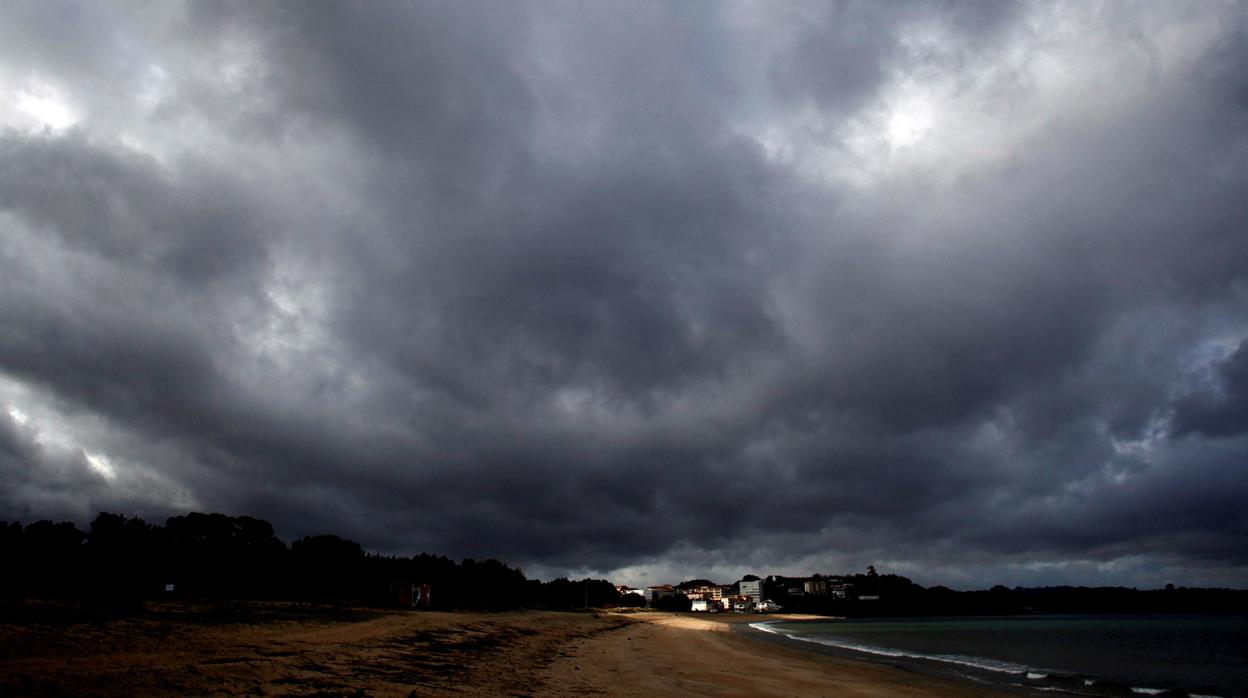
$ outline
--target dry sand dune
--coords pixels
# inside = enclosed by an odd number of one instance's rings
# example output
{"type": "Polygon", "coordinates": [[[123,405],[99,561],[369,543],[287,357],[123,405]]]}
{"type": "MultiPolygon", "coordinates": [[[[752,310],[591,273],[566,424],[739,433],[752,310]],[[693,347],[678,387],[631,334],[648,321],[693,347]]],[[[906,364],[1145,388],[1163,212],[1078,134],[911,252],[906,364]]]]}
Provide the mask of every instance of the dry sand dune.
{"type": "Polygon", "coordinates": [[[676,695],[753,696],[944,696],[989,695],[970,686],[949,683],[886,666],[837,659],[775,646],[726,630],[741,617],[712,620],[655,613],[564,613],[531,611],[495,614],[407,612],[387,613],[274,604],[219,607],[161,606],[134,617],[106,618],[74,612],[32,614],[0,625],[0,695],[32,696],[261,695],[372,695],[653,696],[676,695]]]}

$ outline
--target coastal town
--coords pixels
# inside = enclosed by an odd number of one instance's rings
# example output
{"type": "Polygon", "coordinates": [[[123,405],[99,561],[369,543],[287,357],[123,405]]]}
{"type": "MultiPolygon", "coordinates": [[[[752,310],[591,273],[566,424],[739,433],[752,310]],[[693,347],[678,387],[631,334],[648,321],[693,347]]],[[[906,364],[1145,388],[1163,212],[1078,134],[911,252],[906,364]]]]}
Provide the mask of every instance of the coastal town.
{"type": "Polygon", "coordinates": [[[637,596],[646,607],[668,610],[685,610],[709,613],[729,612],[742,613],[766,613],[784,610],[787,604],[794,602],[803,603],[820,600],[847,600],[870,601],[878,600],[878,595],[860,593],[853,583],[843,576],[827,576],[816,574],[806,577],[790,577],[774,575],[763,578],[749,574],[733,584],[717,584],[701,579],[687,581],[677,585],[665,584],[636,588],[623,585],[615,586],[622,599],[628,599],[630,595],[637,596]]]}

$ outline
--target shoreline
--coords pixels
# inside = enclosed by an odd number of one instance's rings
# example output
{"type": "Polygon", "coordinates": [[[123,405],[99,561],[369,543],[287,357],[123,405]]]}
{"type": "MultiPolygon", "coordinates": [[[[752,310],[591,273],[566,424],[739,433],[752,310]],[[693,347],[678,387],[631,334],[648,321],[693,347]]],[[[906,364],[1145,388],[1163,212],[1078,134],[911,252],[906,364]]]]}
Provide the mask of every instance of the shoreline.
{"type": "Polygon", "coordinates": [[[983,691],[985,695],[1029,696],[1039,695],[1036,688],[1022,684],[1013,684],[1001,681],[999,677],[977,676],[971,671],[960,670],[935,661],[916,657],[877,655],[815,642],[795,639],[779,632],[762,630],[755,627],[756,623],[800,621],[826,622],[844,619],[839,617],[814,616],[810,617],[770,619],[743,624],[738,634],[750,641],[770,644],[835,660],[878,666],[914,675],[920,680],[933,680],[967,686],[983,691]]]}
{"type": "Polygon", "coordinates": [[[1212,674],[1188,672],[1183,676],[1142,672],[1138,668],[1101,671],[1064,663],[1059,659],[1052,666],[1065,668],[1053,669],[1026,659],[1002,659],[990,652],[982,655],[959,654],[957,649],[922,652],[897,648],[880,642],[845,642],[835,630],[815,630],[812,635],[802,630],[800,622],[777,628],[759,627],[773,622],[808,621],[834,625],[838,619],[830,617],[774,618],[732,627],[741,628],[740,635],[751,640],[839,659],[879,665],[927,677],[984,687],[1002,695],[1073,695],[1094,698],[1117,698],[1122,696],[1163,695],[1178,698],[1214,698],[1241,694],[1233,684],[1233,679],[1219,672],[1215,662],[1212,674]]]}
{"type": "Polygon", "coordinates": [[[787,614],[710,617],[655,612],[593,611],[434,612],[335,608],[275,603],[153,604],[141,613],[110,617],[33,607],[9,609],[0,628],[0,694],[18,696],[67,695],[111,696],[250,695],[298,695],[319,694],[385,696],[460,695],[581,696],[589,694],[623,697],[706,695],[727,696],[817,696],[940,698],[1001,696],[1020,694],[873,662],[821,653],[794,641],[776,642],[746,624],[767,620],[828,620],[787,614]]]}
{"type": "MultiPolygon", "coordinates": [[[[600,661],[600,666],[574,668],[572,672],[589,670],[590,674],[570,687],[567,695],[590,690],[612,696],[674,695],[719,695],[766,696],[829,695],[880,698],[887,696],[938,698],[1030,695],[1030,691],[1015,691],[962,678],[922,671],[904,664],[872,661],[821,651],[814,646],[748,627],[752,623],[771,621],[825,620],[829,617],[791,614],[771,614],[692,616],[685,614],[643,612],[622,614],[631,620],[622,630],[602,635],[577,655],[600,661]],[[641,677],[630,685],[610,684],[609,675],[641,677]]],[[[557,664],[551,667],[552,678],[569,673],[567,665],[557,664]]]]}

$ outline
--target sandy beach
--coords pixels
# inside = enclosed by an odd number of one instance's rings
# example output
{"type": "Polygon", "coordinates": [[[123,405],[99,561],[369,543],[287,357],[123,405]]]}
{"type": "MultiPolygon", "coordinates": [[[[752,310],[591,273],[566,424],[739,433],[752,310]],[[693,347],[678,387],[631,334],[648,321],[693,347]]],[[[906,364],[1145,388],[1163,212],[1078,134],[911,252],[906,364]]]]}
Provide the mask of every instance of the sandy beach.
{"type": "Polygon", "coordinates": [[[764,620],[803,619],[792,615],[749,616],[729,615],[701,617],[640,613],[633,622],[583,640],[570,656],[560,657],[545,670],[544,694],[561,696],[591,693],[612,696],[897,696],[920,697],[1005,695],[969,684],[944,680],[889,666],[839,658],[781,646],[751,638],[748,633],[730,632],[732,625],[764,620]]]}
{"type": "Polygon", "coordinates": [[[130,617],[99,616],[72,609],[45,609],[6,619],[0,627],[0,694],[14,696],[273,695],[421,696],[425,695],[602,696],[996,696],[976,686],[919,675],[899,668],[820,655],[754,639],[729,627],[758,617],[724,616],[707,618],[662,613],[572,612],[533,611],[494,613],[385,612],[278,604],[207,606],[169,603],[130,617]]]}

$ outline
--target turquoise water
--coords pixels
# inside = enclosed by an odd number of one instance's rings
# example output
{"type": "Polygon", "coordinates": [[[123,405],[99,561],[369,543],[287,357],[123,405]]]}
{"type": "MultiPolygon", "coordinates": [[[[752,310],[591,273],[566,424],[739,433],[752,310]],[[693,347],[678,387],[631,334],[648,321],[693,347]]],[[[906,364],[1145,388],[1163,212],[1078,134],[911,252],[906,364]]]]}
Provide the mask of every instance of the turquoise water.
{"type": "Polygon", "coordinates": [[[1240,616],[1033,616],[966,618],[930,618],[758,623],[752,628],[866,658],[919,665],[927,669],[1038,690],[1093,696],[1149,695],[1248,697],[1248,617],[1240,616]]]}

